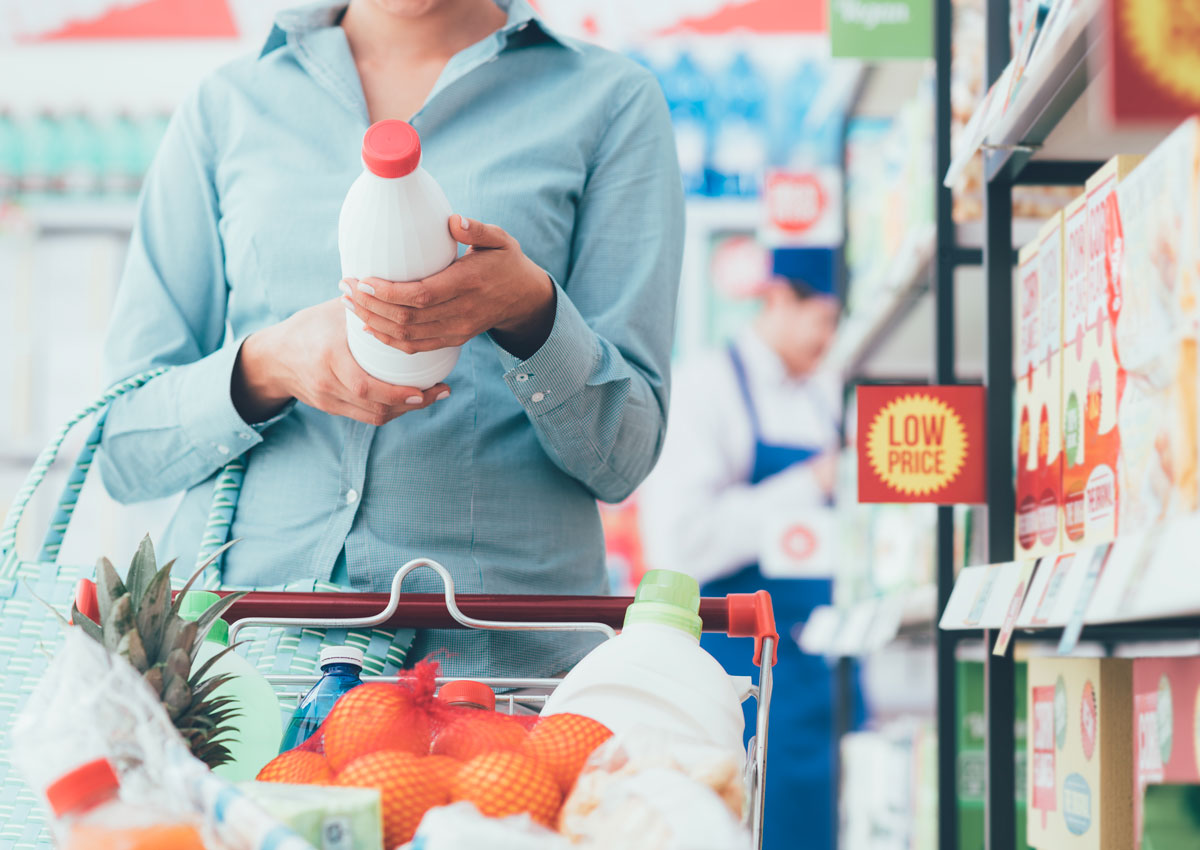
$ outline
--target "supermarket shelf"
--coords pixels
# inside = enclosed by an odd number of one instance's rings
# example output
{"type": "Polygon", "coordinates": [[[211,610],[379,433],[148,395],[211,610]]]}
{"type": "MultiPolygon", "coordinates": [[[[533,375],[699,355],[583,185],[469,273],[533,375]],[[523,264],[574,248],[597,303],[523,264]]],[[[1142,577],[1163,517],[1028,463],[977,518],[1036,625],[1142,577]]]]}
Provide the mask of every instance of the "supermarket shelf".
{"type": "Polygon", "coordinates": [[[0,227],[7,230],[28,229],[40,236],[84,234],[127,236],[132,229],[136,211],[136,202],[132,199],[52,199],[22,200],[5,209],[0,227]]]}
{"type": "Polygon", "coordinates": [[[686,203],[686,216],[689,229],[695,229],[705,232],[718,232],[723,230],[744,231],[755,231],[762,222],[763,210],[761,201],[756,198],[721,198],[689,197],[686,203]]]}
{"type": "MultiPolygon", "coordinates": [[[[1168,521],[1147,532],[1122,536],[1116,542],[1040,559],[1033,573],[1014,625],[1022,634],[1057,634],[1082,612],[1081,621],[1086,632],[1116,640],[1153,637],[1200,637],[1200,584],[1179,580],[1179,565],[1190,563],[1200,542],[1200,516],[1188,516],[1168,521]],[[1104,564],[1094,581],[1088,576],[1094,564],[1104,564]]],[[[1000,629],[1021,587],[1022,562],[963,568],[939,625],[942,630],[963,632],[1000,629]]]]}
{"type": "Polygon", "coordinates": [[[846,607],[822,606],[815,609],[796,638],[805,653],[830,657],[855,657],[877,651],[897,639],[931,634],[936,613],[937,597],[935,585],[925,585],[907,591],[865,600],[846,607]]]}

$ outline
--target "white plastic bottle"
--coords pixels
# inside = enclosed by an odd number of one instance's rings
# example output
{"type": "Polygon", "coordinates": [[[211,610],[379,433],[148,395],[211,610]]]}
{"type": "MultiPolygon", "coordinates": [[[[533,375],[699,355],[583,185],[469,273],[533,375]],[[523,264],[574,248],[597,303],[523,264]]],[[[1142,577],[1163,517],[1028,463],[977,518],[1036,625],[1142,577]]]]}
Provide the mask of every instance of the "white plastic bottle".
{"type": "Polygon", "coordinates": [[[712,656],[700,647],[699,586],[693,577],[667,570],[651,570],[640,581],[634,603],[628,608],[622,632],[584,657],[547,700],[543,715],[573,713],[591,717],[605,725],[617,735],[638,726],[682,734],[711,743],[733,753],[743,753],[744,719],[739,695],[732,679],[712,656]]]}
{"type": "MultiPolygon", "coordinates": [[[[352,185],[344,201],[339,220],[339,243],[342,277],[360,280],[372,277],[390,281],[413,281],[426,278],[447,267],[456,258],[458,246],[447,225],[452,209],[442,189],[420,165],[421,151],[419,135],[407,122],[386,120],[373,123],[364,136],[362,150],[364,170],[352,185]]],[[[454,368],[459,355],[459,347],[409,354],[390,346],[363,330],[363,321],[347,309],[347,337],[350,351],[364,370],[377,379],[396,385],[427,389],[444,380],[454,368]]]]}
{"type": "MultiPolygon", "coordinates": [[[[269,683],[248,661],[234,651],[227,653],[210,667],[205,679],[224,674],[232,676],[231,680],[214,691],[214,697],[232,697],[239,716],[232,721],[237,733],[226,743],[233,760],[213,770],[216,774],[232,782],[253,780],[263,766],[277,755],[282,733],[282,720],[278,699],[269,683]]],[[[228,625],[218,618],[213,624],[194,662],[193,669],[197,670],[228,646],[228,625]]],[[[215,593],[191,590],[185,597],[179,615],[185,619],[195,619],[220,598],[215,593]]]]}

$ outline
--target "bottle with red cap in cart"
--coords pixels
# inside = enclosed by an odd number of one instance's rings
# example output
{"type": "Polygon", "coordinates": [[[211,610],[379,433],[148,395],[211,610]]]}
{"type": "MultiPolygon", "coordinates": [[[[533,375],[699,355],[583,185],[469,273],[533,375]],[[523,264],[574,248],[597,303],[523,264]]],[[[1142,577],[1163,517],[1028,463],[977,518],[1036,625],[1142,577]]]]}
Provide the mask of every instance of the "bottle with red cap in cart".
{"type": "MultiPolygon", "coordinates": [[[[458,244],[449,232],[450,203],[437,183],[421,165],[421,142],[413,126],[398,120],[383,120],[372,125],[365,134],[362,147],[363,173],[354,181],[344,201],[339,220],[339,248],[343,278],[362,282],[371,277],[391,281],[416,281],[430,276],[450,265],[457,256],[458,244]]],[[[444,380],[452,371],[459,357],[458,346],[410,354],[388,345],[364,329],[362,320],[347,308],[347,339],[350,351],[363,369],[379,381],[425,390],[444,380]]]]}
{"type": "Polygon", "coordinates": [[[204,850],[205,844],[192,824],[174,819],[145,807],[136,806],[119,799],[120,782],[110,762],[102,758],[83,765],[64,775],[47,788],[46,795],[56,819],[60,847],[64,850],[204,850]]]}

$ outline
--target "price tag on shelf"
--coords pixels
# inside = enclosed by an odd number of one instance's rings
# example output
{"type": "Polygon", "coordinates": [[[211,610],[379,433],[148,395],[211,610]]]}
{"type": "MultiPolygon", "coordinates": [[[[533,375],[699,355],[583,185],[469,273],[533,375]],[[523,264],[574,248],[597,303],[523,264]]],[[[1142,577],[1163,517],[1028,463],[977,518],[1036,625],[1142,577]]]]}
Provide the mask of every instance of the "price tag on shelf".
{"type": "Polygon", "coordinates": [[[1087,558],[1087,569],[1083,582],[1076,597],[1075,604],[1058,645],[1058,653],[1063,656],[1073,651],[1078,644],[1087,611],[1090,604],[1098,581],[1111,551],[1111,544],[1101,544],[1088,553],[1081,554],[1080,558],[1087,558]]]}
{"type": "Polygon", "coordinates": [[[988,605],[989,599],[996,582],[1000,575],[1000,565],[992,565],[987,567],[987,571],[978,589],[973,603],[964,621],[966,625],[971,627],[978,626],[988,605]]]}
{"type": "Polygon", "coordinates": [[[794,637],[803,653],[813,655],[827,655],[831,653],[837,635],[840,630],[843,617],[842,612],[835,607],[822,605],[813,609],[803,626],[794,637]]]}
{"type": "Polygon", "coordinates": [[[1025,600],[1035,570],[1039,562],[1034,560],[1019,563],[1019,578],[1016,588],[1013,593],[992,653],[998,656],[1006,655],[1014,630],[1025,600]]]}

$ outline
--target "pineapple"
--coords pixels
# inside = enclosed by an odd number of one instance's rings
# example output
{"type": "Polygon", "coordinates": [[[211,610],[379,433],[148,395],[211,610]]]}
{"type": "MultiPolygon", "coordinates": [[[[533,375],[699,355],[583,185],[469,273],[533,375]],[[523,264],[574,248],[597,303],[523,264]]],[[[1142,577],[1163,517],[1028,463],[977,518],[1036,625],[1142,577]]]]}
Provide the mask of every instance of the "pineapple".
{"type": "Polygon", "coordinates": [[[108,649],[126,659],[154,691],[195,756],[212,768],[230,761],[227,739],[234,729],[230,722],[238,715],[230,698],[212,696],[231,678],[227,675],[204,678],[213,663],[234,647],[228,648],[197,669],[192,670],[199,650],[213,622],[244,593],[229,594],[206,610],[197,620],[188,622],[178,616],[181,598],[205,567],[198,569],[172,603],[170,575],[174,560],[159,569],[149,535],[141,541],[123,583],[107,557],[100,560],[97,569],[97,590],[100,624],[93,622],[73,606],[71,622],[108,649]]]}

